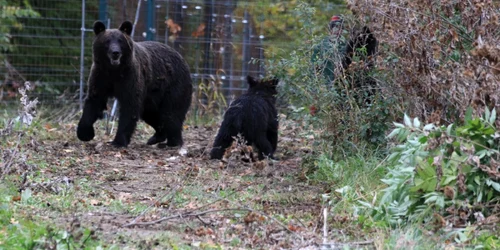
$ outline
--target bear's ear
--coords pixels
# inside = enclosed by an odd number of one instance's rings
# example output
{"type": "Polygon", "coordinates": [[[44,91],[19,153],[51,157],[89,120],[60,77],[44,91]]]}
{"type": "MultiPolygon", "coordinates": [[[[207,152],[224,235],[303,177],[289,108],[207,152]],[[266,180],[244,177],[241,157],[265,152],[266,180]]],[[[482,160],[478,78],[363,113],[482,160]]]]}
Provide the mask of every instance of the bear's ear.
{"type": "Polygon", "coordinates": [[[124,22],[123,22],[119,28],[119,30],[125,33],[130,36],[132,32],[133,25],[130,21],[126,21],[124,22]]]}
{"type": "Polygon", "coordinates": [[[257,82],[252,76],[248,75],[247,77],[247,81],[250,87],[253,87],[257,85],[257,82]]]}
{"type": "Polygon", "coordinates": [[[97,35],[102,32],[106,30],[105,24],[100,21],[95,21],[94,23],[93,30],[95,34],[96,35],[97,35]]]}

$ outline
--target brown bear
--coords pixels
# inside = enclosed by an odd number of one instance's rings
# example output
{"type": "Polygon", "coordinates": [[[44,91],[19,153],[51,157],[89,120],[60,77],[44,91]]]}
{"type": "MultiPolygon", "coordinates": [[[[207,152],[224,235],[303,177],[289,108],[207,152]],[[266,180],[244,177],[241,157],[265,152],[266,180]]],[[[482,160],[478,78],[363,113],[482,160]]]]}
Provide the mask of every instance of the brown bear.
{"type": "Polygon", "coordinates": [[[117,147],[127,147],[139,119],[141,119],[155,129],[155,133],[146,144],[151,145],[167,141],[167,146],[179,146],[183,144],[182,133],[182,126],[191,103],[192,93],[192,81],[188,65],[179,53],[165,44],[152,41],[134,42],[130,36],[133,26],[131,22],[124,21],[118,29],[107,29],[101,21],[95,21],[93,28],[95,35],[92,48],[93,54],[93,62],[88,83],[88,94],[85,101],[82,115],[77,128],[77,135],[80,140],[87,141],[93,139],[95,135],[93,125],[96,120],[103,117],[103,112],[107,107],[108,98],[115,97],[120,105],[119,122],[117,132],[112,144],[117,147]]]}

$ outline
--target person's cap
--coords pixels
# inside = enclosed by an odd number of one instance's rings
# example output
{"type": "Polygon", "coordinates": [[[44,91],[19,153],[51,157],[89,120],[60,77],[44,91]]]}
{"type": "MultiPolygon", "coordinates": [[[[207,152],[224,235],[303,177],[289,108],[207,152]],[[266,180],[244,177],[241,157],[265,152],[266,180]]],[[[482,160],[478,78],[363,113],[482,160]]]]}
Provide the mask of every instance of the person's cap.
{"type": "Polygon", "coordinates": [[[330,22],[340,22],[343,20],[338,16],[335,15],[331,17],[330,22]]]}
{"type": "Polygon", "coordinates": [[[343,23],[343,19],[340,17],[335,15],[331,17],[329,24],[330,29],[331,29],[336,26],[339,25],[341,25],[343,23]]]}

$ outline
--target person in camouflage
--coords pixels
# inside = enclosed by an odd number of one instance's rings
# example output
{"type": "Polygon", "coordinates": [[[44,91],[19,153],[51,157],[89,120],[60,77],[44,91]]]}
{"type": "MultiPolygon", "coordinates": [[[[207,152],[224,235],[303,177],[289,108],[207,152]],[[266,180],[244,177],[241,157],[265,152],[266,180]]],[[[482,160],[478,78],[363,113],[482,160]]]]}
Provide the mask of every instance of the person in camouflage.
{"type": "Polygon", "coordinates": [[[343,59],[345,53],[346,45],[346,39],[342,36],[343,26],[343,19],[340,17],[335,15],[331,17],[329,24],[329,35],[323,39],[320,43],[315,46],[313,50],[312,60],[311,60],[316,74],[323,74],[327,85],[331,85],[335,77],[335,60],[339,61],[343,59]]]}
{"type": "MultiPolygon", "coordinates": [[[[337,74],[344,72],[351,76],[357,76],[355,82],[353,82],[352,87],[358,89],[365,87],[368,91],[369,96],[373,96],[375,82],[373,78],[369,77],[367,73],[374,67],[374,60],[377,52],[378,42],[367,26],[359,30],[354,30],[349,38],[343,37],[344,25],[344,20],[340,17],[335,15],[330,18],[329,25],[329,34],[319,43],[313,47],[313,52],[311,60],[313,66],[313,70],[317,77],[324,80],[326,86],[333,87],[335,78],[335,71],[337,66],[337,74]],[[353,60],[355,54],[366,66],[363,70],[355,69],[355,71],[347,71],[353,60]],[[365,54],[360,54],[357,50],[361,48],[366,48],[365,54]]],[[[317,113],[318,109],[314,105],[310,107],[311,116],[317,113]]]]}

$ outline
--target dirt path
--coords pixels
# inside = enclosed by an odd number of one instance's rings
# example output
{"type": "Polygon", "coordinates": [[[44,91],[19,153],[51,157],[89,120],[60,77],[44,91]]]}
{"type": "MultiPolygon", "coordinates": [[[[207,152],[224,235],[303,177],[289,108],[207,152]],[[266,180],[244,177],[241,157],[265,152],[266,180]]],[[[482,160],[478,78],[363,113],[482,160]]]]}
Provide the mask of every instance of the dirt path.
{"type": "Polygon", "coordinates": [[[79,142],[71,133],[75,127],[70,126],[64,131],[54,132],[55,139],[46,141],[39,146],[46,154],[46,162],[50,167],[44,173],[52,183],[52,187],[37,192],[47,192],[68,189],[68,204],[53,206],[46,212],[46,216],[67,227],[77,221],[85,227],[94,229],[106,243],[136,249],[191,247],[211,248],[215,246],[253,249],[290,248],[309,245],[313,242],[319,242],[320,215],[321,207],[318,197],[323,190],[300,181],[303,175],[300,168],[301,155],[308,150],[308,142],[296,137],[297,129],[284,125],[281,130],[278,153],[279,161],[267,162],[248,162],[248,155],[242,155],[244,147],[236,147],[227,161],[209,160],[207,155],[217,128],[207,127],[187,127],[185,131],[185,144],[183,148],[161,148],[148,146],[144,143],[151,133],[150,129],[141,126],[127,149],[115,149],[105,142],[111,139],[101,134],[89,143],[79,142]]]}

